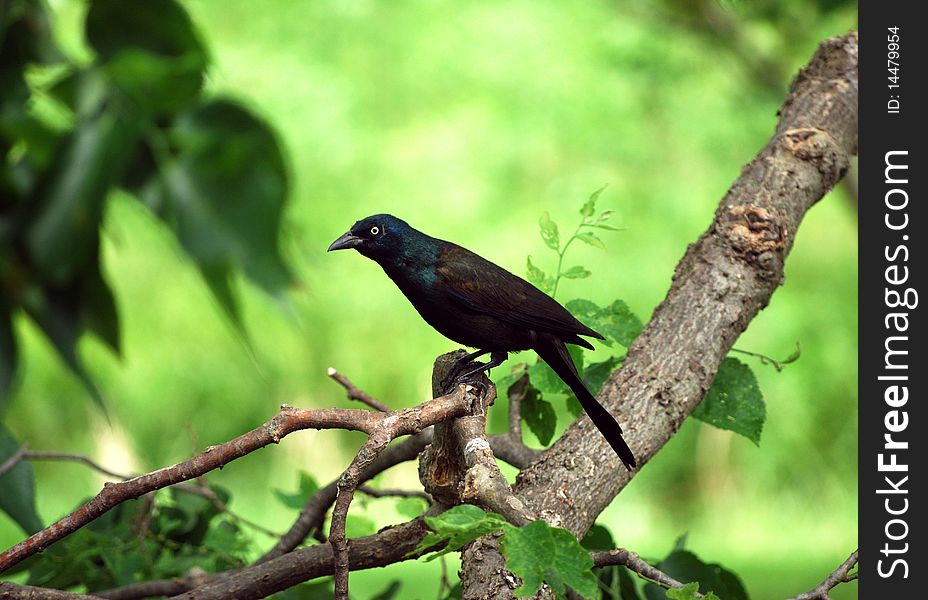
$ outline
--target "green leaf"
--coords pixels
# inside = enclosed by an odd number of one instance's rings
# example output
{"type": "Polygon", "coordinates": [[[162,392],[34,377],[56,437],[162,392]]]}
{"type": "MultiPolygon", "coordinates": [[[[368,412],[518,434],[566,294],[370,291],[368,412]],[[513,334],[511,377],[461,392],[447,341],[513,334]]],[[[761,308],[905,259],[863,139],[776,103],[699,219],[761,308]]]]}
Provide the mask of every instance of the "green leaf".
{"type": "Polygon", "coordinates": [[[604,243],[598,236],[591,232],[582,232],[577,234],[576,233],[576,238],[582,241],[591,246],[601,249],[605,249],[606,247],[604,243]]]}
{"type": "Polygon", "coordinates": [[[581,541],[581,545],[589,551],[593,552],[600,551],[606,551],[614,549],[617,547],[611,532],[605,527],[595,522],[581,541]]]}
{"type": "Polygon", "coordinates": [[[82,122],[66,139],[50,170],[52,174],[42,187],[43,191],[37,202],[37,217],[26,230],[26,245],[42,279],[57,284],[65,284],[74,280],[97,257],[98,231],[102,217],[104,199],[111,184],[120,177],[135,140],[135,127],[111,110],[105,110],[94,119],[82,122]]]}
{"type": "Polygon", "coordinates": [[[554,278],[547,275],[540,269],[533,264],[531,260],[531,256],[527,256],[527,280],[545,293],[549,294],[553,291],[554,285],[554,278]]]}
{"type": "Polygon", "coordinates": [[[585,268],[581,266],[574,266],[567,270],[560,273],[561,277],[569,279],[581,279],[589,277],[591,274],[591,272],[585,268]]]}
{"type": "Polygon", "coordinates": [[[608,224],[602,223],[595,223],[589,225],[589,226],[604,230],[613,231],[621,231],[623,228],[616,227],[608,224]]]}
{"type": "Polygon", "coordinates": [[[602,310],[600,314],[602,333],[610,337],[623,346],[629,347],[644,328],[642,321],[633,313],[625,302],[621,300],[615,300],[612,304],[602,310]]]}
{"type": "Polygon", "coordinates": [[[572,315],[586,325],[594,329],[598,328],[600,323],[599,316],[602,310],[598,305],[591,301],[586,299],[579,298],[568,301],[565,306],[572,315]]]}
{"type": "Polygon", "coordinates": [[[551,441],[556,429],[557,415],[552,405],[544,399],[541,392],[532,385],[527,385],[521,406],[521,415],[526,424],[542,445],[547,446],[551,441]]]}
{"type": "MultiPolygon", "coordinates": [[[[20,460],[14,467],[0,477],[0,510],[4,511],[25,533],[32,535],[43,528],[42,522],[37,512],[35,501],[35,486],[31,464],[25,460],[20,460]]],[[[4,426],[0,423],[0,465],[19,451],[20,445],[13,436],[4,426]]]]}
{"type": "Polygon", "coordinates": [[[549,213],[545,211],[540,218],[539,223],[542,239],[548,247],[556,251],[559,251],[559,234],[557,225],[550,217],[549,213]]]}
{"type": "Polygon", "coordinates": [[[4,413],[6,405],[10,397],[16,375],[18,363],[18,349],[12,319],[12,314],[4,299],[0,299],[0,416],[4,413]]]}
{"type": "Polygon", "coordinates": [[[591,599],[600,597],[597,578],[592,572],[593,562],[589,554],[569,531],[553,528],[543,521],[538,520],[519,528],[508,528],[501,540],[501,550],[507,561],[507,568],[522,579],[523,585],[515,590],[514,596],[521,597],[533,595],[540,589],[542,582],[546,582],[559,598],[565,598],[568,586],[585,598],[591,599]]]}
{"type": "Polygon", "coordinates": [[[494,513],[488,513],[473,505],[463,504],[454,507],[439,515],[425,518],[425,523],[435,532],[426,536],[415,550],[409,554],[418,554],[436,545],[447,542],[444,548],[429,556],[426,560],[430,561],[440,556],[457,550],[483,536],[507,528],[512,528],[501,515],[494,513]]]}
{"type": "Polygon", "coordinates": [[[593,395],[597,394],[602,387],[621,362],[620,357],[612,356],[603,361],[589,364],[583,372],[583,379],[584,383],[593,395]]]}
{"type": "Polygon", "coordinates": [[[580,209],[580,214],[584,217],[591,217],[595,212],[595,204],[601,194],[608,187],[608,183],[592,193],[589,198],[580,209]]]}
{"type": "Polygon", "coordinates": [[[278,251],[278,234],[288,190],[288,179],[281,151],[274,135],[265,124],[243,108],[229,101],[213,101],[187,113],[177,120],[170,136],[180,153],[165,172],[166,194],[175,219],[171,222],[184,248],[202,268],[212,269],[236,266],[271,295],[278,295],[290,284],[291,276],[278,251]]]}
{"type": "Polygon", "coordinates": [[[147,0],[141,3],[129,3],[119,0],[96,0],[91,3],[86,22],[87,39],[97,52],[106,71],[118,86],[141,107],[153,114],[172,113],[193,102],[199,95],[208,60],[205,51],[185,10],[174,0],[147,0]]]}
{"type": "Polygon", "coordinates": [[[707,423],[722,429],[730,430],[746,437],[758,445],[766,416],[765,403],[754,374],[749,366],[734,358],[727,357],[722,363],[706,396],[693,412],[693,416],[707,423]]]}
{"type": "Polygon", "coordinates": [[[696,600],[700,597],[698,595],[699,586],[699,582],[693,582],[684,585],[682,588],[675,588],[667,589],[665,593],[666,598],[670,600],[696,600]]]}
{"type": "Polygon", "coordinates": [[[602,308],[591,301],[584,299],[575,299],[566,303],[565,307],[580,321],[608,338],[606,343],[611,345],[611,341],[617,342],[623,346],[628,347],[641,332],[644,326],[640,319],[632,312],[624,301],[617,300],[607,307],[602,308]]]}
{"type": "Polygon", "coordinates": [[[318,484],[314,478],[306,471],[300,470],[299,475],[298,491],[293,493],[288,493],[278,489],[274,489],[273,493],[284,506],[293,509],[302,509],[309,497],[318,490],[318,484]]]}
{"type": "Polygon", "coordinates": [[[99,259],[93,261],[84,272],[83,279],[80,283],[81,293],[80,313],[83,327],[93,332],[103,341],[118,355],[121,351],[119,317],[114,296],[108,285],[100,272],[99,259]]]}

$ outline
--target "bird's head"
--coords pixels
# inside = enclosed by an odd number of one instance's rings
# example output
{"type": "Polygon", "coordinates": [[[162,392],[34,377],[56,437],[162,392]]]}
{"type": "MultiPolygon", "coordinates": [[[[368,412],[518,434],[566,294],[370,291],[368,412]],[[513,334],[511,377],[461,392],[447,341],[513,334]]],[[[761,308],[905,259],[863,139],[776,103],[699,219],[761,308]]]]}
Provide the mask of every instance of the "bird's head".
{"type": "Polygon", "coordinates": [[[407,244],[413,236],[418,233],[405,222],[389,214],[377,214],[365,218],[358,221],[345,233],[338,238],[328,247],[329,251],[353,248],[363,255],[376,261],[381,262],[403,254],[407,244]]]}

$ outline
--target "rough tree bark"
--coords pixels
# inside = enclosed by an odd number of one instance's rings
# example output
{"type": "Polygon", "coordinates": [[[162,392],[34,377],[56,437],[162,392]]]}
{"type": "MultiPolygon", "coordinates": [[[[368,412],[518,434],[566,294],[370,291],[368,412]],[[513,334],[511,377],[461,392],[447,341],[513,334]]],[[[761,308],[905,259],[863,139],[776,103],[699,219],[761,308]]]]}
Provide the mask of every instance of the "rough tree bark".
{"type": "MultiPolygon", "coordinates": [[[[794,79],[773,138],[747,166],[723,199],[709,228],[687,251],[675,270],[671,289],[631,348],[623,366],[605,385],[597,398],[624,423],[629,444],[643,466],[675,433],[707,392],[722,360],[756,314],[767,305],[775,289],[783,282],[783,266],[805,212],[828,192],[846,173],[851,155],[857,152],[858,32],[823,41],[810,63],[794,79]]],[[[545,453],[520,474],[514,492],[534,514],[581,536],[633,476],[624,469],[588,418],[581,418],[545,453]]],[[[513,584],[493,539],[483,539],[464,552],[461,576],[465,599],[510,598],[513,584]]]]}

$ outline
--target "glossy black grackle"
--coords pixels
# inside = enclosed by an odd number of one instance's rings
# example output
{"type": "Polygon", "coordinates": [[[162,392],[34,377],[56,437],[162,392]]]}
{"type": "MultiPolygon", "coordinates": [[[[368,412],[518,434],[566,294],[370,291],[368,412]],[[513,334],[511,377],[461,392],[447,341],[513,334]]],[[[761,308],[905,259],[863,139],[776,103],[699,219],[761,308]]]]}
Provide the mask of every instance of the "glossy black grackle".
{"type": "Polygon", "coordinates": [[[592,349],[592,344],[578,336],[604,337],[581,323],[556,301],[523,279],[455,244],[428,236],[392,215],[378,214],[361,220],[329,246],[328,251],[352,248],[378,263],[430,325],[453,341],[479,350],[460,360],[462,365],[479,356],[491,353],[491,360],[458,377],[497,366],[505,360],[508,352],[533,349],[573,391],[586,412],[628,469],[636,467],[636,460],[622,436],[622,430],[614,417],[599,404],[584,385],[567,351],[565,342],[592,349]]]}

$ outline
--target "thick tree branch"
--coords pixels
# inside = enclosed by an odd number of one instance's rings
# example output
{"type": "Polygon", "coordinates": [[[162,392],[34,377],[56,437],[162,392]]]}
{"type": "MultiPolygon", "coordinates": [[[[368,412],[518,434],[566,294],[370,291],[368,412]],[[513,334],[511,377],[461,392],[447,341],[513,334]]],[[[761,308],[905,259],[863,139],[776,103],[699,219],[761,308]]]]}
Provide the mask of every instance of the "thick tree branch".
{"type": "MultiPolygon", "coordinates": [[[[800,71],[780,112],[780,119],[774,137],[746,167],[723,199],[709,228],[687,251],[675,270],[671,289],[631,348],[623,365],[604,386],[597,398],[624,423],[627,441],[643,466],[677,431],[708,390],[720,364],[741,332],[767,303],[783,279],[783,266],[804,213],[841,179],[848,167],[849,156],[857,150],[857,79],[858,35],[853,32],[824,41],[807,67],[800,71]]],[[[586,416],[580,419],[544,454],[521,473],[514,490],[530,511],[581,536],[633,476],[620,466],[612,451],[586,416]]],[[[471,560],[465,551],[462,579],[484,582],[481,593],[500,598],[510,597],[499,560],[486,551],[471,560]]],[[[464,598],[478,598],[465,589],[464,598]]]]}

